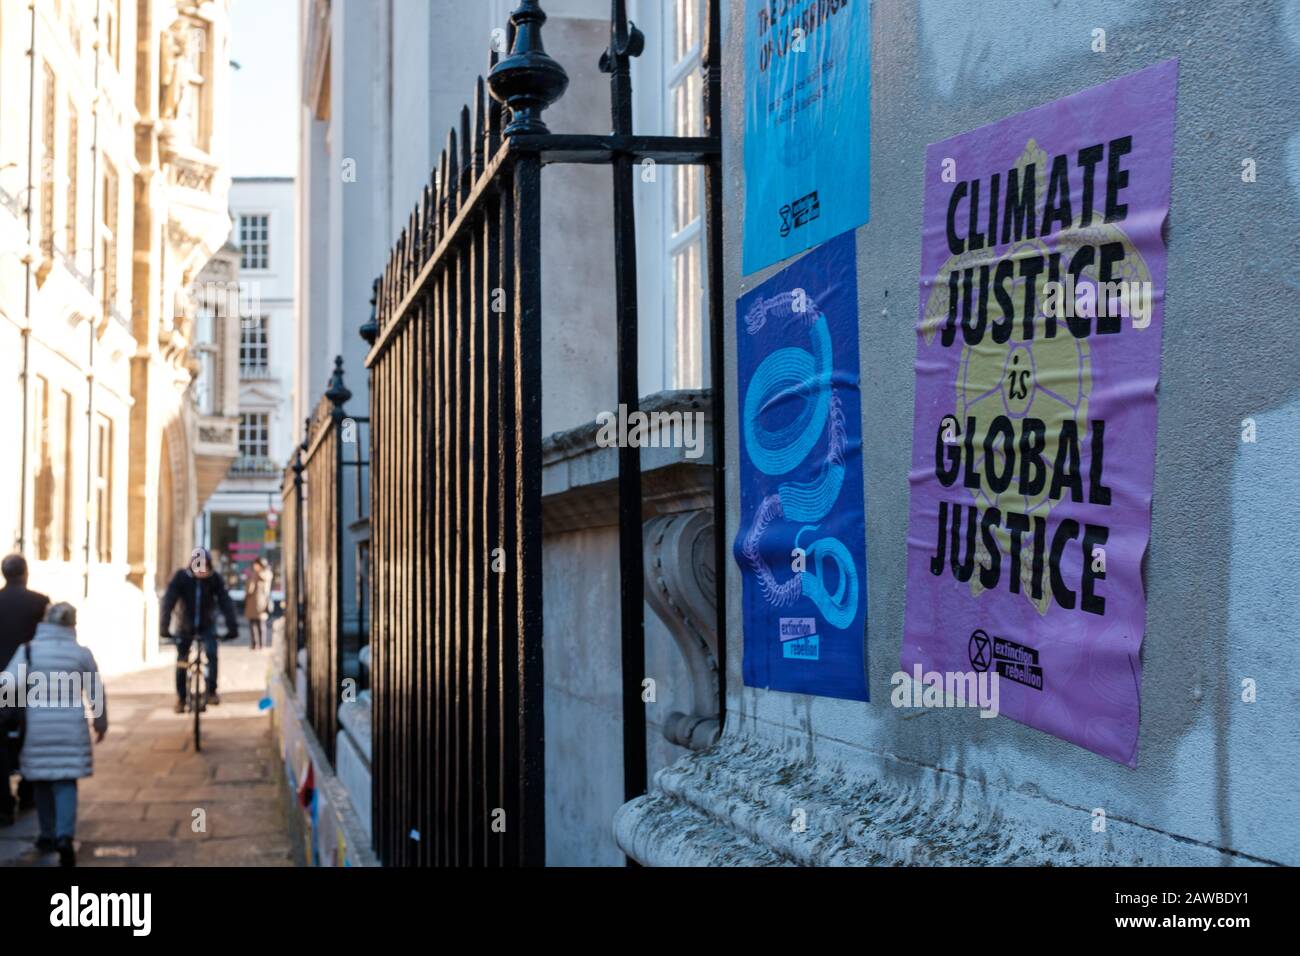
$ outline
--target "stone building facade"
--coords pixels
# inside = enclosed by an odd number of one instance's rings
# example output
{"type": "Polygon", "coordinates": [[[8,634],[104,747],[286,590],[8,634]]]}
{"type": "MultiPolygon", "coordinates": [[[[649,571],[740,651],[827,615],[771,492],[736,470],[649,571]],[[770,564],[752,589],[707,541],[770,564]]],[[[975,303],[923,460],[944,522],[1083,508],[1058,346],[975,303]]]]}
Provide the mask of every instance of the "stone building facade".
{"type": "Polygon", "coordinates": [[[234,455],[236,434],[229,419],[199,415],[189,395],[199,366],[193,348],[198,274],[229,236],[227,153],[228,2],[138,2],[127,0],[5,0],[0,8],[0,85],[6,108],[0,119],[0,235],[0,356],[13,410],[0,427],[17,464],[0,477],[5,545],[28,555],[34,587],[82,606],[83,635],[106,669],[134,667],[158,651],[156,589],[169,570],[184,562],[192,543],[193,518],[234,455]]]}
{"type": "Polygon", "coordinates": [[[246,571],[258,555],[268,560],[275,576],[274,594],[282,588],[278,521],[284,464],[301,438],[302,423],[293,417],[295,371],[294,286],[294,184],[291,177],[236,177],[231,184],[230,208],[233,225],[228,272],[238,277],[237,320],[222,328],[228,337],[219,371],[230,380],[232,396],[228,410],[238,428],[238,456],[204,506],[197,531],[200,540],[210,548],[232,588],[243,591],[246,571]]]}

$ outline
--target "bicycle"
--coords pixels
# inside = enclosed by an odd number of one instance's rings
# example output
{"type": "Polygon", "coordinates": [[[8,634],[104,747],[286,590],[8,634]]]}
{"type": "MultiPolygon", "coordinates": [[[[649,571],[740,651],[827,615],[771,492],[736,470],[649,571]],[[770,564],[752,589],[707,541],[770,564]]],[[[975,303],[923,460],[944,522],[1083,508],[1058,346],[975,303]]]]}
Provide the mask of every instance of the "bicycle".
{"type": "Polygon", "coordinates": [[[201,751],[200,715],[206,708],[207,697],[206,676],[206,657],[203,650],[204,642],[201,637],[196,637],[192,642],[187,668],[186,687],[187,687],[186,710],[193,713],[193,724],[194,744],[196,752],[201,751]]]}

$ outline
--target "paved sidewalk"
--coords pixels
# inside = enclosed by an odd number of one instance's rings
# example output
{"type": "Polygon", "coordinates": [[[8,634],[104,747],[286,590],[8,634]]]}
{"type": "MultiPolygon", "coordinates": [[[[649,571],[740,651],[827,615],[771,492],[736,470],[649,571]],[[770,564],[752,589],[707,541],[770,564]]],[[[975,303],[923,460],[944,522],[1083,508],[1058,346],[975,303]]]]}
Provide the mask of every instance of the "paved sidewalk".
{"type": "MultiPolygon", "coordinates": [[[[79,782],[78,866],[293,865],[291,845],[274,779],[275,752],[269,714],[257,706],[265,691],[272,650],[251,651],[245,639],[219,648],[221,705],[207,708],[202,717],[202,752],[193,751],[192,715],[174,715],[174,671],[171,665],[106,679],[110,727],[103,743],[95,747],[93,776],[79,782]]],[[[0,829],[0,865],[57,865],[55,856],[37,856],[31,846],[38,830],[34,811],[25,811],[13,827],[0,829]]]]}

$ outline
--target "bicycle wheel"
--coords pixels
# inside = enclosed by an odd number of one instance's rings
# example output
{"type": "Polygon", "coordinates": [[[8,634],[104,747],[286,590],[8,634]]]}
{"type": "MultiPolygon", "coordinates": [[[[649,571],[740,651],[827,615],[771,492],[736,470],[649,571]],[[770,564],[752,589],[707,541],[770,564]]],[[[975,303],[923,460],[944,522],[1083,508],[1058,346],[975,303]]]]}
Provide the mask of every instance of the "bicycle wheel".
{"type": "Polygon", "coordinates": [[[194,744],[196,752],[201,750],[200,723],[200,717],[203,707],[202,670],[198,663],[191,664],[190,701],[194,716],[193,732],[194,738],[194,744]]]}

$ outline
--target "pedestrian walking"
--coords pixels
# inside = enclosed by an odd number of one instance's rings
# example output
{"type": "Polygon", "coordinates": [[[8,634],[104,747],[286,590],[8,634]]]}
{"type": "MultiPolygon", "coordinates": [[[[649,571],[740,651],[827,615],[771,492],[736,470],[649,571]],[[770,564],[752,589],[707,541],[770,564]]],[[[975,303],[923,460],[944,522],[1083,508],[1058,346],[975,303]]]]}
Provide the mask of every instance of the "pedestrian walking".
{"type": "Polygon", "coordinates": [[[256,649],[266,646],[265,627],[269,616],[273,575],[268,563],[259,556],[253,563],[246,577],[246,594],[244,608],[244,613],[249,625],[250,637],[250,648],[256,649]]]}
{"type": "Polygon", "coordinates": [[[20,692],[25,694],[24,738],[19,762],[24,779],[32,781],[39,825],[36,849],[42,853],[57,852],[61,866],[75,866],[75,835],[77,808],[77,780],[93,774],[93,751],[85,708],[90,707],[96,742],[102,741],[108,729],[106,696],[93,653],[78,642],[76,631],[76,609],[68,603],[51,605],[31,641],[18,650],[8,670],[18,676],[20,692]]]}
{"type": "MultiPolygon", "coordinates": [[[[21,554],[9,554],[0,563],[5,585],[0,589],[0,670],[5,670],[17,650],[31,640],[49,605],[49,598],[45,595],[28,589],[28,566],[21,554]]],[[[0,826],[9,826],[15,821],[15,809],[29,809],[33,801],[30,782],[23,779],[18,783],[18,798],[16,802],[11,787],[11,777],[17,768],[20,743],[16,736],[5,733],[0,736],[0,826]]]]}
{"type": "Polygon", "coordinates": [[[220,699],[217,693],[217,649],[216,616],[219,611],[224,617],[232,640],[239,635],[238,618],[222,577],[213,573],[212,555],[206,548],[198,548],[192,554],[190,564],[174,574],[161,600],[160,630],[163,640],[174,640],[177,650],[175,686],[177,694],[176,713],[184,713],[187,694],[186,680],[190,650],[194,639],[202,640],[207,662],[207,704],[220,705],[220,699]]]}

